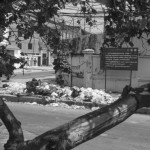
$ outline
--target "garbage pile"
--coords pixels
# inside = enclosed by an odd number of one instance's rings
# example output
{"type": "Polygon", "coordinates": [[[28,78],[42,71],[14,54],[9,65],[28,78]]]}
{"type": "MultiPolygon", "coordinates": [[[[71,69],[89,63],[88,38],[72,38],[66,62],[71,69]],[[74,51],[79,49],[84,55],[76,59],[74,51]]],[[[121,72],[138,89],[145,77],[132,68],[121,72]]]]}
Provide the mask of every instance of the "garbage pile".
{"type": "Polygon", "coordinates": [[[63,88],[57,85],[44,83],[44,84],[40,85],[42,86],[37,86],[36,93],[37,94],[45,96],[47,101],[53,100],[58,101],[56,100],[61,101],[59,100],[63,101],[68,100],[79,102],[91,102],[99,104],[109,104],[115,101],[115,99],[110,95],[104,92],[104,90],[101,90],[89,88],[80,88],[75,86],[73,87],[67,87],[67,86],[63,88]]]}
{"type": "Polygon", "coordinates": [[[0,94],[6,94],[17,95],[19,93],[25,93],[26,89],[26,85],[22,83],[14,82],[9,82],[4,84],[3,83],[3,88],[0,90],[0,94]]]}
{"type": "Polygon", "coordinates": [[[90,102],[98,104],[105,104],[103,105],[109,104],[115,101],[116,99],[111,96],[111,95],[107,93],[103,90],[94,89],[90,88],[85,88],[81,87],[81,88],[74,86],[75,87],[71,87],[65,86],[67,87],[62,87],[58,85],[52,84],[50,84],[46,82],[41,82],[40,80],[32,79],[32,81],[27,82],[26,85],[21,83],[15,83],[11,82],[4,85],[3,84],[4,89],[0,91],[1,94],[13,94],[11,95],[25,94],[29,93],[33,95],[40,95],[45,98],[46,101],[66,101],[85,102],[90,102]]]}

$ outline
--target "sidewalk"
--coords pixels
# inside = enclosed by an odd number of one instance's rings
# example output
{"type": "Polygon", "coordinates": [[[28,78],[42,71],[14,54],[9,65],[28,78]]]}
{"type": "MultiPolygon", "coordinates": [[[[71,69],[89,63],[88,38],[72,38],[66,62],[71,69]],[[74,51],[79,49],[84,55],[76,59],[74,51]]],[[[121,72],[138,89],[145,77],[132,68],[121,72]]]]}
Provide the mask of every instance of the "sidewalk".
{"type": "Polygon", "coordinates": [[[23,71],[26,72],[35,72],[48,71],[54,71],[53,66],[27,66],[23,69],[16,69],[14,70],[14,74],[24,73],[23,72],[23,71]]]}
{"type": "Polygon", "coordinates": [[[26,66],[25,69],[29,69],[38,70],[53,70],[53,66],[26,66]]]}

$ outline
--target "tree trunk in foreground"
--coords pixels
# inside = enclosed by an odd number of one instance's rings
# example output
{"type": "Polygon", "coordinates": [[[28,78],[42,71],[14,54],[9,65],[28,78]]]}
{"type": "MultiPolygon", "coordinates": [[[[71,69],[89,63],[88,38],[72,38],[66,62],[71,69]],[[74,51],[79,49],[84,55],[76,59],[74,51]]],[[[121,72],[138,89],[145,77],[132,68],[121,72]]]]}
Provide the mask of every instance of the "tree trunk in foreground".
{"type": "Polygon", "coordinates": [[[0,100],[0,117],[7,129],[9,133],[9,140],[8,140],[6,145],[5,143],[5,147],[10,147],[8,148],[13,147],[11,148],[15,150],[18,144],[19,143],[20,143],[24,142],[23,131],[22,133],[21,123],[17,120],[8,107],[1,98],[0,100]]]}
{"type": "Polygon", "coordinates": [[[136,99],[134,95],[129,95],[125,97],[117,100],[117,101],[110,105],[101,109],[99,109],[84,115],[56,128],[49,131],[39,136],[32,140],[28,141],[24,141],[23,137],[22,128],[21,130],[20,124],[15,118],[5,103],[4,104],[2,100],[0,100],[0,117],[4,123],[8,130],[9,134],[9,138],[8,142],[5,146],[5,150],[60,150],[69,150],[95,137],[110,129],[119,124],[135,113],[137,109],[143,107],[142,102],[142,98],[137,98],[136,99]]]}

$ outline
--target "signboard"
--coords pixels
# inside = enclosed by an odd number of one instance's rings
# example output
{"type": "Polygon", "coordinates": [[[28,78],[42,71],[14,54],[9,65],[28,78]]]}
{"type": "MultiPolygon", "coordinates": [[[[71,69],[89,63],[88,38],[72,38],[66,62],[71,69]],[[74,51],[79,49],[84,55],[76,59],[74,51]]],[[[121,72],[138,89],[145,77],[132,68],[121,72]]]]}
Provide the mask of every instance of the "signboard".
{"type": "Polygon", "coordinates": [[[101,68],[107,70],[131,70],[135,71],[138,70],[138,48],[104,48],[102,52],[101,63],[101,68]]]}

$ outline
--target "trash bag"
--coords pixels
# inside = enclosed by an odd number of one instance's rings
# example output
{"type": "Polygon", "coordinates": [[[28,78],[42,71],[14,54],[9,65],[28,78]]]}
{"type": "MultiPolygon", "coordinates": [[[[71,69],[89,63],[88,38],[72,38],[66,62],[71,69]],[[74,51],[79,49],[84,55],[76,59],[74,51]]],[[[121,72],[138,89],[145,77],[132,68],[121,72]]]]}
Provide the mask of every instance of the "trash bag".
{"type": "Polygon", "coordinates": [[[33,77],[32,81],[30,81],[26,82],[26,88],[28,93],[34,92],[32,93],[36,94],[36,87],[39,86],[40,86],[41,82],[41,81],[34,78],[33,77]]]}

